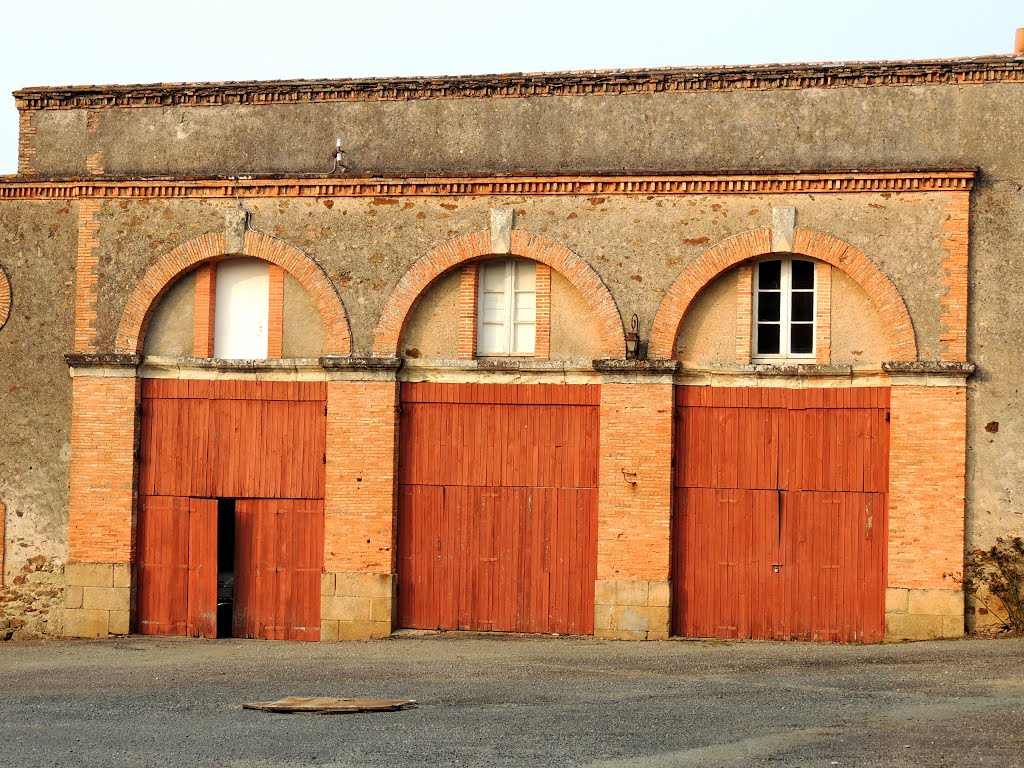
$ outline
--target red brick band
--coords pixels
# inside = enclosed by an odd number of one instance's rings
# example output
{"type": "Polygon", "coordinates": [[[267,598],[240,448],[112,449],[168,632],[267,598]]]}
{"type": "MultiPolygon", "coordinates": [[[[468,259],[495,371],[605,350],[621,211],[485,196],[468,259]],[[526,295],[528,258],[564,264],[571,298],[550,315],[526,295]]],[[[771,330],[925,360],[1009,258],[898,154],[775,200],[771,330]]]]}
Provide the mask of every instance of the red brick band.
{"type": "MultiPolygon", "coordinates": [[[[206,234],[185,242],[162,257],[151,267],[130,296],[120,321],[115,342],[116,352],[135,354],[140,352],[150,314],[157,301],[178,277],[202,262],[223,257],[225,253],[225,238],[222,232],[206,234]]],[[[347,314],[334,286],[322,268],[307,254],[283,241],[256,231],[248,231],[245,235],[243,251],[240,255],[258,258],[279,266],[298,280],[314,300],[323,320],[327,337],[326,355],[348,356],[351,352],[351,336],[347,314]]]]}
{"type": "MultiPolygon", "coordinates": [[[[490,231],[482,230],[449,240],[419,260],[403,275],[387,303],[375,332],[373,350],[374,356],[397,357],[403,327],[416,301],[428,286],[450,269],[471,260],[492,255],[490,231]]],[[[611,293],[591,266],[562,244],[521,230],[512,230],[511,254],[547,265],[562,275],[579,290],[588,304],[600,329],[601,353],[604,358],[623,358],[625,354],[625,340],[621,317],[611,293]]]]}
{"type": "MultiPolygon", "coordinates": [[[[912,322],[904,301],[890,279],[860,250],[829,234],[797,227],[794,232],[793,252],[823,261],[849,274],[865,291],[882,317],[892,361],[913,361],[917,359],[917,347],[912,322]]],[[[650,357],[666,359],[673,357],[675,344],[681,324],[690,305],[699,292],[720,274],[743,262],[772,252],[771,229],[766,227],[737,234],[720,242],[706,251],[680,274],[661,303],[653,325],[649,351],[650,357]]]]}

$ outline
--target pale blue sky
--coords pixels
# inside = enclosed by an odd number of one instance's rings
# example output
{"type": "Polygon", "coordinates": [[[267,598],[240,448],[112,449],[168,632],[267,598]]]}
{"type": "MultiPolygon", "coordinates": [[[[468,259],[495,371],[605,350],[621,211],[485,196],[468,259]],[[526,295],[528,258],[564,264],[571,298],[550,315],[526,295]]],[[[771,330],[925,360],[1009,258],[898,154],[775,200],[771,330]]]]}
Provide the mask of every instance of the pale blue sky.
{"type": "Polygon", "coordinates": [[[17,118],[10,92],[24,86],[51,85],[454,74],[784,62],[932,58],[1012,53],[1015,27],[1024,27],[1024,0],[844,0],[713,0],[702,2],[511,0],[464,0],[368,2],[175,0],[171,2],[35,0],[0,7],[0,175],[16,169],[17,118]]]}

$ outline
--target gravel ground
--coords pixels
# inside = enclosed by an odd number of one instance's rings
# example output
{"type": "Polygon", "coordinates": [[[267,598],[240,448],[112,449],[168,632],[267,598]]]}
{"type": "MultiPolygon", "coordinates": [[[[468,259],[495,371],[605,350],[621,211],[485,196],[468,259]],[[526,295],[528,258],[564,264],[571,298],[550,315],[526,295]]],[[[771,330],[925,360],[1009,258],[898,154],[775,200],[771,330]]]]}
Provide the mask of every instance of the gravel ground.
{"type": "Polygon", "coordinates": [[[0,644],[0,766],[403,766],[962,766],[1024,766],[1024,640],[974,640],[867,646],[705,641],[629,643],[582,639],[426,635],[362,643],[318,644],[135,637],[105,641],[67,641],[0,644]],[[274,699],[288,694],[417,699],[417,710],[351,715],[279,715],[240,709],[241,702],[274,699]]]}

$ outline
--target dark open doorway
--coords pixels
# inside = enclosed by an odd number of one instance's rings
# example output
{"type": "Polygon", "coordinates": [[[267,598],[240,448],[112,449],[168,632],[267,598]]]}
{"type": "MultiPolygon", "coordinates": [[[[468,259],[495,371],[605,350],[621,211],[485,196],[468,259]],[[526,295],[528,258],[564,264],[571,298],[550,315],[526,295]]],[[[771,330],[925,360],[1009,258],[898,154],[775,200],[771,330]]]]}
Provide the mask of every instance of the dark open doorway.
{"type": "Polygon", "coordinates": [[[220,638],[231,637],[234,600],[235,570],[235,524],[236,500],[220,498],[217,504],[217,569],[218,573],[217,584],[217,605],[216,636],[220,638]]]}

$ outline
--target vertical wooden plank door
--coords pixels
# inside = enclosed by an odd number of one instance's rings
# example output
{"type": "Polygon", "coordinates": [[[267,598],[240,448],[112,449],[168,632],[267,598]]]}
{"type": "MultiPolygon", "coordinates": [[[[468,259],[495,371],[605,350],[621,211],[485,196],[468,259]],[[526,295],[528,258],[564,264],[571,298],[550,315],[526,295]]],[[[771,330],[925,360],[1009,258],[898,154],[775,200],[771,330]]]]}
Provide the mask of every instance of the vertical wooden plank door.
{"type": "Polygon", "coordinates": [[[676,403],[676,458],[673,523],[673,625],[675,634],[691,636],[792,639],[849,642],[876,642],[884,639],[888,461],[888,390],[875,388],[813,389],[678,387],[676,403]]]}
{"type": "Polygon", "coordinates": [[[401,627],[437,629],[577,634],[592,634],[596,559],[598,392],[595,386],[434,384],[403,384],[399,468],[398,542],[398,618],[401,627]]]}
{"type": "Polygon", "coordinates": [[[294,500],[245,499],[237,501],[235,517],[235,591],[232,626],[234,637],[287,640],[320,640],[320,580],[323,564],[323,500],[294,500]]]}
{"type": "Polygon", "coordinates": [[[216,501],[211,499],[195,499],[183,497],[150,496],[140,498],[137,531],[137,550],[136,575],[138,584],[136,626],[138,633],[145,634],[216,637],[217,540],[216,501]]]}

